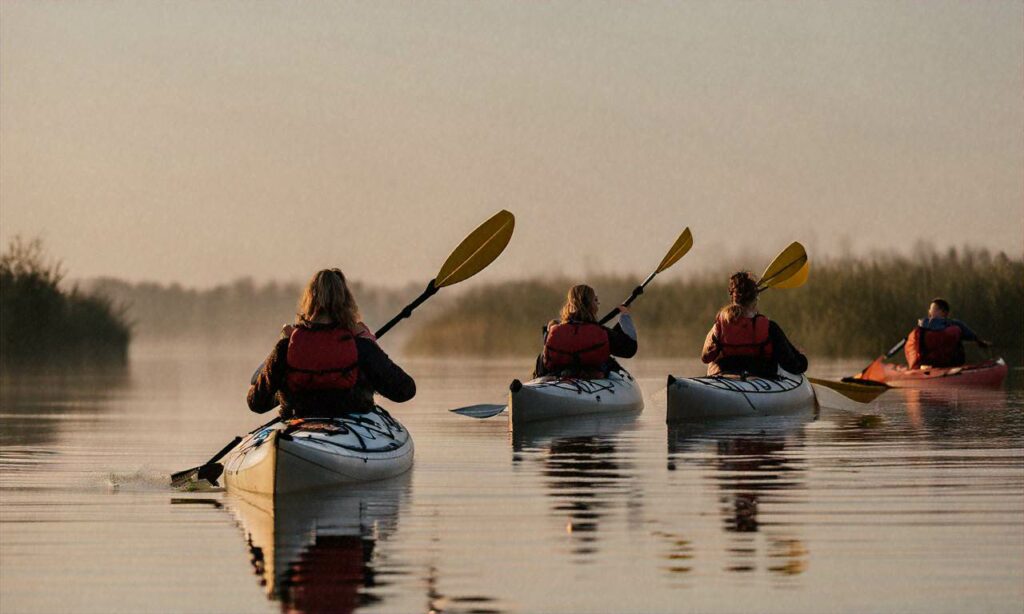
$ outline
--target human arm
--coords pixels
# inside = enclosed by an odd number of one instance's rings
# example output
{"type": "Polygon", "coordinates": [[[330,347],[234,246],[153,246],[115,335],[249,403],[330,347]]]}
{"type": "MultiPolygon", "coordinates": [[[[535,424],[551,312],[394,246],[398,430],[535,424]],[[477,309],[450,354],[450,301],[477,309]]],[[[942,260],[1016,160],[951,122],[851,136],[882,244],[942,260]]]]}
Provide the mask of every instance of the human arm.
{"type": "Polygon", "coordinates": [[[719,356],[721,351],[717,344],[716,326],[712,326],[707,335],[703,346],[701,359],[704,364],[709,364],[714,362],[719,356]]]}
{"type": "Polygon", "coordinates": [[[282,338],[278,342],[260,369],[256,374],[247,394],[247,402],[250,410],[256,413],[265,413],[275,408],[278,404],[277,393],[280,389],[284,379],[285,359],[289,342],[288,338],[282,338]]]}
{"type": "Polygon", "coordinates": [[[808,364],[807,358],[791,344],[779,325],[774,322],[770,322],[769,327],[769,338],[772,344],[773,359],[778,363],[780,367],[788,372],[795,374],[802,374],[807,370],[808,364]]]}
{"type": "Polygon", "coordinates": [[[357,337],[356,341],[359,355],[359,370],[377,393],[394,402],[402,402],[412,399],[416,393],[415,381],[400,367],[391,360],[375,341],[362,337],[357,337]]]}

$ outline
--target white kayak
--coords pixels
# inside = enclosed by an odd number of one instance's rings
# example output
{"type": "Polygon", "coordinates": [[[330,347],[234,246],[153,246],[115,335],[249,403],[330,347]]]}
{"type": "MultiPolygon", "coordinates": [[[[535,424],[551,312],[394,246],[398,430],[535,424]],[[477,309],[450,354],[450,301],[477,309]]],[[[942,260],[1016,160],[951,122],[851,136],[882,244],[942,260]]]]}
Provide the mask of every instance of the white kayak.
{"type": "Polygon", "coordinates": [[[546,376],[523,383],[516,379],[510,387],[509,408],[510,425],[566,418],[582,415],[640,412],[644,406],[642,391],[638,384],[628,372],[623,369],[611,372],[607,378],[589,379],[546,376]]]}
{"type": "Polygon", "coordinates": [[[767,378],[750,376],[722,375],[678,379],[669,374],[667,393],[667,423],[697,420],[758,416],[789,415],[803,413],[812,414],[816,408],[816,398],[810,382],[802,375],[793,375],[781,370],[777,378],[767,378]]]}
{"type": "Polygon", "coordinates": [[[293,492],[386,479],[407,472],[413,463],[414,445],[408,430],[383,409],[377,406],[374,411],[337,418],[309,418],[279,422],[248,435],[224,460],[224,479],[228,490],[262,494],[293,492]]]}

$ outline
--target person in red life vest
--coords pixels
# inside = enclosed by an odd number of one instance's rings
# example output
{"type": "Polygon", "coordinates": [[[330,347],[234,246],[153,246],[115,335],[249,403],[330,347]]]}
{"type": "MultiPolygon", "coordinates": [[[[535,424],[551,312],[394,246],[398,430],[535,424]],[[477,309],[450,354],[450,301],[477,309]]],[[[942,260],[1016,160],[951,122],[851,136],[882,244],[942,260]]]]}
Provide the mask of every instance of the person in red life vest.
{"type": "Polygon", "coordinates": [[[723,373],[749,374],[764,377],[776,377],[780,367],[791,374],[801,374],[806,371],[808,364],[806,357],[791,344],[779,325],[757,311],[758,294],[757,282],[749,272],[739,272],[731,276],[729,290],[732,302],[720,310],[713,326],[706,337],[701,360],[708,365],[708,376],[723,373]]]}
{"type": "Polygon", "coordinates": [[[619,321],[614,328],[607,328],[597,322],[597,313],[600,303],[594,289],[586,285],[577,285],[570,288],[560,314],[560,320],[551,320],[546,329],[543,350],[537,361],[534,376],[557,375],[592,378],[605,377],[611,370],[621,368],[612,357],[632,358],[637,352],[637,333],[626,306],[618,306],[619,321]]]}
{"type": "Polygon", "coordinates": [[[300,300],[296,323],[284,327],[282,336],[256,375],[247,395],[248,406],[255,413],[266,413],[280,404],[283,418],[331,417],[374,410],[374,391],[395,402],[403,402],[415,397],[415,381],[390,359],[361,320],[358,307],[341,270],[331,269],[317,272],[306,287],[300,300]]]}
{"type": "Polygon", "coordinates": [[[966,360],[963,341],[974,341],[981,347],[986,348],[992,345],[988,341],[981,339],[964,322],[950,317],[950,304],[942,298],[936,298],[929,304],[928,317],[918,321],[918,325],[908,334],[904,350],[908,364],[911,369],[917,369],[924,366],[937,367],[954,367],[964,365],[966,360]]]}

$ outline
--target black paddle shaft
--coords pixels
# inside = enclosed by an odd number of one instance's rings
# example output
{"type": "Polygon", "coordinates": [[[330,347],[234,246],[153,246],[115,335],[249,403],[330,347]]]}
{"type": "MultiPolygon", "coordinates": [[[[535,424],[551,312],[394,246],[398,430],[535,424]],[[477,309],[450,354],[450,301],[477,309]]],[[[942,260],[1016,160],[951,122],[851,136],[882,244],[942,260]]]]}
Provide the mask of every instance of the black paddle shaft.
{"type": "Polygon", "coordinates": [[[428,284],[426,290],[392,319],[375,332],[375,337],[379,338],[385,334],[392,328],[402,320],[411,316],[413,311],[430,297],[437,293],[438,289],[435,285],[435,280],[432,279],[428,284]]]}

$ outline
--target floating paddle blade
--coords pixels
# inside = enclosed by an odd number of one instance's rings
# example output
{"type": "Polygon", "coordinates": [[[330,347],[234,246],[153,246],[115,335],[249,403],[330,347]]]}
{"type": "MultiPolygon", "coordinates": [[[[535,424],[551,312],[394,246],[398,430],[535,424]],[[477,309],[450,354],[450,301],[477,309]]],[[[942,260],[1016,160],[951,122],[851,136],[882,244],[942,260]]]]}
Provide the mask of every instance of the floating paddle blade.
{"type": "Polygon", "coordinates": [[[480,419],[489,418],[497,415],[501,413],[506,409],[506,405],[488,404],[480,404],[448,410],[454,413],[480,419]]]}
{"type": "MultiPolygon", "coordinates": [[[[778,255],[767,268],[761,277],[758,288],[762,290],[772,287],[799,287],[797,286],[782,286],[781,284],[800,274],[805,265],[809,262],[805,248],[798,242],[793,242],[778,255]]],[[[806,280],[806,272],[803,279],[806,280]]]]}
{"type": "Polygon", "coordinates": [[[514,215],[506,210],[502,210],[483,223],[468,236],[460,244],[451,254],[441,268],[434,281],[435,288],[440,288],[458,283],[471,277],[485,268],[499,256],[508,244],[513,233],[515,222],[514,215]]]}
{"type": "Polygon", "coordinates": [[[784,289],[797,288],[803,286],[807,281],[809,274],[809,268],[810,264],[808,260],[790,279],[773,284],[774,288],[784,289]]]}
{"type": "Polygon", "coordinates": [[[682,232],[659,265],[654,273],[660,273],[671,266],[685,255],[693,247],[693,238],[689,226],[682,232]]]}

